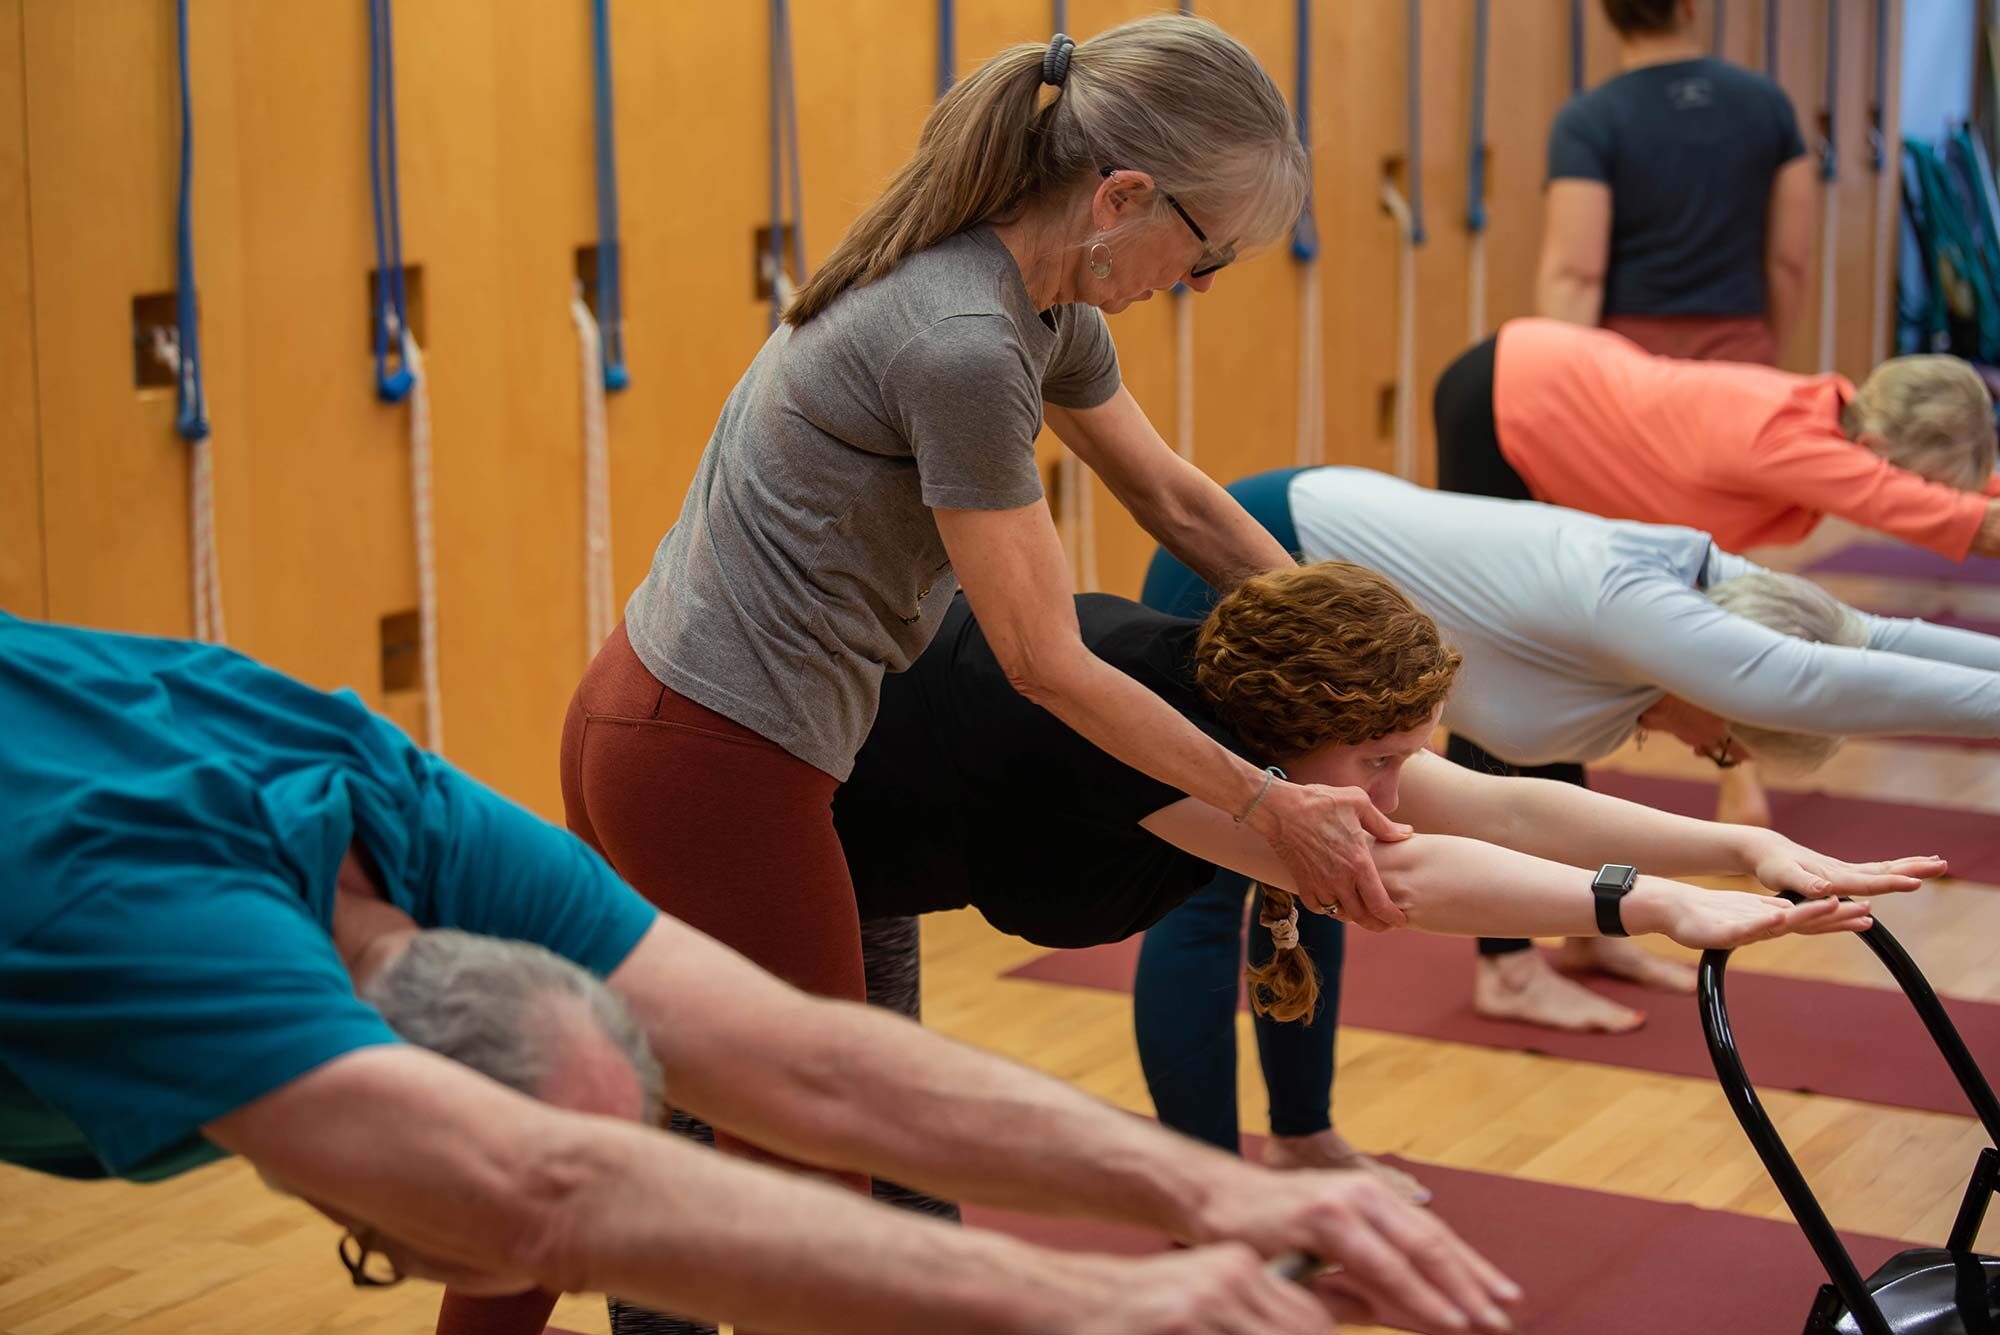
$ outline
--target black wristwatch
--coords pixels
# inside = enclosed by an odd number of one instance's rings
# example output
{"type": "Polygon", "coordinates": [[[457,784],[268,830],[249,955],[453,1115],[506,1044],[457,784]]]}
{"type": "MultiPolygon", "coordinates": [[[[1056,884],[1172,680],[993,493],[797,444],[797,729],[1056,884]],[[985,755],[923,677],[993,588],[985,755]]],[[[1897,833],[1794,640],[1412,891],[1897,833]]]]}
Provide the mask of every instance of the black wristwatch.
{"type": "Polygon", "coordinates": [[[1635,867],[1622,864],[1605,864],[1598,872],[1592,883],[1597,924],[1602,935],[1623,937],[1629,935],[1622,921],[1621,906],[1622,898],[1635,886],[1637,873],[1635,867]]]}

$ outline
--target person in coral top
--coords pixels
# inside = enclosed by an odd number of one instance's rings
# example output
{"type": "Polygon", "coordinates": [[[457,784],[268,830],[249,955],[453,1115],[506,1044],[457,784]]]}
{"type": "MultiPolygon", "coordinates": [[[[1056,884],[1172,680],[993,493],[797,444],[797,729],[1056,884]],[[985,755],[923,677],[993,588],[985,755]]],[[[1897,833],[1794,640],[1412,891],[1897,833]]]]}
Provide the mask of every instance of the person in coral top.
{"type": "Polygon", "coordinates": [[[1839,374],[1799,375],[1748,364],[1686,361],[1653,356],[1618,334],[1547,319],[1520,319],[1458,358],[1440,378],[1435,398],[1439,486],[1444,490],[1552,503],[1613,518],[1700,527],[1730,552],[1800,542],[1830,513],[1953,559],[2000,554],[2000,508],[1993,503],[1996,438],[1993,403],[1978,373],[1958,358],[1925,355],[1891,358],[1858,387],[1839,374]]]}

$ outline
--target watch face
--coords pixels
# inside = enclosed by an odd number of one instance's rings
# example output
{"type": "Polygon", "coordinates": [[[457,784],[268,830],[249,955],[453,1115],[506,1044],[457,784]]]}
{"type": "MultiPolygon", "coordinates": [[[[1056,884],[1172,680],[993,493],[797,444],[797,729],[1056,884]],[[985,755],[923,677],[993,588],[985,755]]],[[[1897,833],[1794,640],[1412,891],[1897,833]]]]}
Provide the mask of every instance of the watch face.
{"type": "Polygon", "coordinates": [[[1636,867],[1623,864],[1608,864],[1601,868],[1593,884],[1593,889],[1614,890],[1622,891],[1629,888],[1636,879],[1636,867]]]}

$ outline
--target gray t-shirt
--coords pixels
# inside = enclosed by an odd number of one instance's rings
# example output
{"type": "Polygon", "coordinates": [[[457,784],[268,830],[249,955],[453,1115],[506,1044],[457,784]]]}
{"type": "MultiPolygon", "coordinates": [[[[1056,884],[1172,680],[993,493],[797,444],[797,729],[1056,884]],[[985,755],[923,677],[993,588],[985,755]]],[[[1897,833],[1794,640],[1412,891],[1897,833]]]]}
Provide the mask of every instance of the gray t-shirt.
{"type": "Polygon", "coordinates": [[[873,284],[846,292],[806,326],[775,331],[727,400],[681,511],[625,612],[628,635],[642,663],[673,690],[754,730],[837,779],[844,780],[875,716],[882,675],[907,668],[929,643],[958,586],[930,510],[1017,508],[1043,494],[1033,452],[1045,402],[1076,409],[1102,405],[1120,385],[1115,349],[1100,311],[1082,305],[1036,312],[1013,258],[990,228],[982,225],[919,253],[873,284]]]}
{"type": "Polygon", "coordinates": [[[1731,720],[1779,730],[1871,734],[1917,733],[1983,737],[2000,735],[2000,639],[1910,620],[1861,615],[1870,637],[1866,649],[1814,643],[1782,634],[1720,608],[1698,589],[1759,568],[1717,549],[1708,535],[1693,529],[1616,521],[1548,505],[1431,491],[1369,470],[1328,467],[1298,473],[1289,487],[1290,508],[1305,558],[1348,560],[1388,575],[1431,617],[1465,662],[1444,714],[1444,724],[1505,761],[1523,766],[1599,760],[1625,742],[1643,712],[1669,692],[1731,720]]]}

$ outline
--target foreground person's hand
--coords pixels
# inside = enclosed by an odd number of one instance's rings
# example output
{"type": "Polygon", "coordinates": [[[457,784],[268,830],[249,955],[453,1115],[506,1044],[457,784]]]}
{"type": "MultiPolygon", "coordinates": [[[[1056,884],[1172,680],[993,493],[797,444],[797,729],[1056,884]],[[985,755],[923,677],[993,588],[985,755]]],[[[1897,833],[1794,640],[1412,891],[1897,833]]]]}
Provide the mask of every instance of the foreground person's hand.
{"type": "Polygon", "coordinates": [[[1244,1186],[1210,1203],[1202,1217],[1209,1236],[1244,1240],[1269,1257],[1298,1251],[1336,1265],[1338,1271],[1314,1282],[1314,1288],[1394,1325],[1414,1331],[1502,1335],[1515,1329],[1508,1309],[1521,1301],[1521,1291],[1432,1212],[1411,1204],[1364,1170],[1273,1171],[1246,1168],[1244,1186]]]}
{"type": "Polygon", "coordinates": [[[1252,1247],[1232,1242],[1138,1260],[1109,1262],[1099,1275],[1111,1288],[1095,1310],[1081,1315],[1072,1335],[1335,1335],[1337,1327],[1324,1302],[1314,1292],[1274,1273],[1252,1247]]]}

